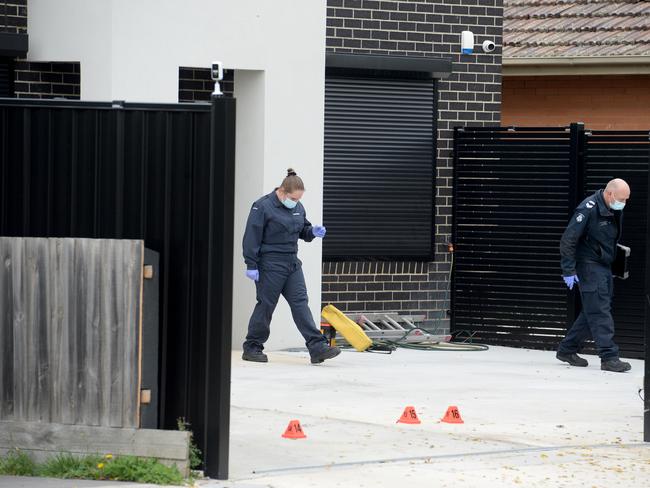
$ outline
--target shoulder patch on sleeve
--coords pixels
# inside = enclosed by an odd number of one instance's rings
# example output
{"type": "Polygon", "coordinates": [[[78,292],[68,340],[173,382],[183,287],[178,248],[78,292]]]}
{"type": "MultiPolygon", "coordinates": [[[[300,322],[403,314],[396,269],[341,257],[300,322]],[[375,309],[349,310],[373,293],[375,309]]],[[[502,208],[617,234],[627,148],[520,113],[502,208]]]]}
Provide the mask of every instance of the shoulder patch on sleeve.
{"type": "Polygon", "coordinates": [[[595,208],[597,208],[597,204],[595,201],[591,200],[586,200],[581,203],[576,209],[577,212],[581,212],[586,215],[590,213],[595,208]]]}
{"type": "Polygon", "coordinates": [[[584,219],[584,215],[582,213],[578,213],[576,217],[576,221],[579,223],[583,221],[584,219]]]}

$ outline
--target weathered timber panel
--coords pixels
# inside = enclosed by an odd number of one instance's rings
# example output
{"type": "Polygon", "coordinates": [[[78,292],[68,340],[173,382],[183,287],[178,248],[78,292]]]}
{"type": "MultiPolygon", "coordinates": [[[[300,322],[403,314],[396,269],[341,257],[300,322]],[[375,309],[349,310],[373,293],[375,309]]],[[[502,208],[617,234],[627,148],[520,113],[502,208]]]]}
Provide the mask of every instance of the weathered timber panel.
{"type": "Polygon", "coordinates": [[[138,359],[141,318],[141,293],[144,244],[138,240],[110,240],[59,238],[0,238],[0,420],[32,421],[113,427],[138,427],[139,377],[138,359]]]}
{"type": "Polygon", "coordinates": [[[189,432],[143,429],[95,427],[89,426],[76,426],[30,422],[0,422],[0,456],[10,449],[20,449],[29,452],[32,457],[39,462],[44,461],[59,453],[63,452],[79,455],[92,453],[101,454],[130,455],[148,458],[155,458],[167,465],[176,465],[184,476],[189,476],[189,432]]]}

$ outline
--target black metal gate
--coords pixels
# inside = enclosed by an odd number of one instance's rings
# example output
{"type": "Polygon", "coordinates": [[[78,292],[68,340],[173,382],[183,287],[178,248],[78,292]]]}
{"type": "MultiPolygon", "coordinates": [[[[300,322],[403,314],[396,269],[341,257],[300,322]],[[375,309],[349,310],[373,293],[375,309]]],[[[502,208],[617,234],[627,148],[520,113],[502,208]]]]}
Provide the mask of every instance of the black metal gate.
{"type": "Polygon", "coordinates": [[[650,145],[647,133],[639,133],[604,131],[586,131],[585,136],[585,180],[587,193],[592,193],[613,177],[623,178],[629,183],[632,190],[630,201],[625,209],[622,242],[631,247],[633,253],[630,277],[626,280],[616,280],[615,296],[613,304],[613,313],[616,326],[616,340],[628,357],[642,358],[644,349],[645,292],[645,282],[647,270],[645,251],[647,245],[648,223],[647,205],[648,193],[648,172],[650,157],[650,145]]]}
{"type": "Polygon", "coordinates": [[[647,132],[585,131],[580,123],[567,128],[458,128],[455,133],[454,219],[453,230],[455,251],[452,303],[452,332],[473,334],[476,340],[492,344],[545,349],[554,349],[574,319],[577,310],[573,294],[566,290],[559,267],[559,240],[576,205],[587,194],[603,187],[608,180],[618,176],[628,180],[632,188],[632,196],[626,208],[622,242],[632,246],[631,264],[633,276],[625,281],[616,280],[616,294],[613,305],[617,329],[617,341],[624,357],[643,358],[643,348],[646,266],[648,170],[650,163],[650,143],[647,132]]]}
{"type": "Polygon", "coordinates": [[[0,235],[10,236],[144,239],[146,246],[160,253],[160,427],[174,429],[179,416],[189,420],[203,454],[208,475],[227,479],[230,391],[232,263],[234,176],[234,99],[220,98],[210,104],[165,105],[0,99],[0,235]]]}

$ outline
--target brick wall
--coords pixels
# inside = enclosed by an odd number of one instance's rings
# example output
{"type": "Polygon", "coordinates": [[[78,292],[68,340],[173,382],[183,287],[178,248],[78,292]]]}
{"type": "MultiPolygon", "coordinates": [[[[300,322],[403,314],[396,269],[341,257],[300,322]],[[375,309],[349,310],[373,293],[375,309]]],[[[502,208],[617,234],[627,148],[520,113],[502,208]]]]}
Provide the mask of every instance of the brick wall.
{"type": "Polygon", "coordinates": [[[436,260],[428,263],[408,263],[408,271],[394,272],[402,263],[323,263],[323,303],[333,303],[347,311],[371,311],[392,310],[404,313],[426,314],[428,325],[436,324],[448,327],[449,285],[450,256],[447,252],[447,244],[451,239],[453,155],[453,127],[467,125],[475,126],[500,125],[501,82],[502,0],[449,0],[429,1],[327,0],[327,52],[442,57],[453,61],[453,75],[438,82],[437,167],[435,224],[436,236],[436,260]],[[475,55],[460,55],[460,33],[470,29],[475,35],[475,55]],[[484,54],[479,46],[486,39],[494,40],[498,48],[492,53],[484,54]]]}
{"type": "MultiPolygon", "coordinates": [[[[12,0],[6,1],[2,0],[0,3],[0,33],[5,34],[26,34],[27,28],[27,8],[26,4],[27,0],[12,0]]],[[[14,92],[14,72],[15,58],[9,58],[4,55],[0,55],[0,96],[7,97],[13,96],[14,92]]]]}
{"type": "Polygon", "coordinates": [[[439,308],[439,302],[446,302],[449,296],[447,274],[430,272],[431,263],[422,262],[334,262],[324,263],[323,288],[322,299],[324,303],[333,303],[349,312],[363,312],[398,311],[413,312],[439,308]]]}
{"type": "MultiPolygon", "coordinates": [[[[49,98],[60,97],[74,99],[80,99],[80,64],[76,62],[37,62],[18,59],[11,65],[14,72],[14,92],[16,97],[25,98],[49,98]]],[[[5,2],[0,0],[0,32],[27,33],[28,17],[27,0],[9,0],[5,2]]]]}
{"type": "Polygon", "coordinates": [[[55,98],[80,99],[80,62],[38,62],[18,61],[15,66],[15,80],[14,89],[17,98],[55,98]]]}
{"type": "Polygon", "coordinates": [[[3,0],[0,4],[0,31],[12,33],[27,33],[27,0],[11,0],[5,1],[3,0]]]}
{"type": "MultiPolygon", "coordinates": [[[[179,94],[178,98],[179,102],[209,101],[214,88],[214,82],[211,77],[211,73],[209,68],[179,67],[179,94]]],[[[220,82],[221,91],[227,96],[232,97],[234,90],[234,70],[224,70],[224,80],[220,82]]]]}
{"type": "Polygon", "coordinates": [[[598,75],[596,76],[544,76],[506,77],[503,81],[503,98],[502,119],[504,125],[531,126],[565,126],[578,121],[584,122],[588,129],[615,130],[650,130],[650,75],[598,75]]]}

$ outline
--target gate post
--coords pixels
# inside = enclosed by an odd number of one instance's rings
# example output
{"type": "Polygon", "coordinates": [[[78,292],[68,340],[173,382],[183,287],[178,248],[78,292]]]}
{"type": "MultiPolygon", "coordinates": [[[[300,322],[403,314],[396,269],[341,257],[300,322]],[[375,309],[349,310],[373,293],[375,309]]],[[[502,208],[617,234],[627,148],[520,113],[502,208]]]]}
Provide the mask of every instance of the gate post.
{"type": "Polygon", "coordinates": [[[205,292],[208,305],[205,349],[204,404],[201,410],[201,436],[205,473],[211,477],[223,480],[228,478],[230,423],[230,385],[231,369],[233,242],[234,214],[235,148],[235,99],[213,94],[211,114],[210,173],[209,211],[209,248],[214,250],[206,264],[208,271],[208,283],[205,292]]]}
{"type": "MultiPolygon", "coordinates": [[[[645,285],[645,373],[643,383],[643,440],[650,443],[650,246],[647,245],[650,243],[650,195],[646,195],[648,210],[645,215],[648,220],[646,228],[646,232],[645,285]]],[[[650,190],[650,145],[648,145],[648,187],[650,190]]],[[[650,142],[650,132],[648,132],[648,139],[650,142]]]]}
{"type": "MultiPolygon", "coordinates": [[[[569,187],[567,221],[572,217],[574,210],[583,198],[585,186],[585,136],[584,125],[581,121],[576,123],[571,123],[568,129],[570,136],[569,159],[569,187]]],[[[566,318],[567,330],[570,328],[579,312],[578,293],[574,293],[567,291],[567,316],[566,318]]]]}
{"type": "MultiPolygon", "coordinates": [[[[452,156],[453,160],[452,177],[452,225],[450,241],[448,244],[454,251],[457,243],[457,217],[456,213],[457,205],[457,179],[458,175],[457,171],[458,161],[458,141],[459,133],[463,132],[465,128],[459,127],[454,127],[452,156]]],[[[449,288],[451,292],[449,295],[449,305],[450,333],[455,332],[455,308],[454,304],[455,292],[455,263],[453,254],[451,254],[451,268],[449,288]]]]}

